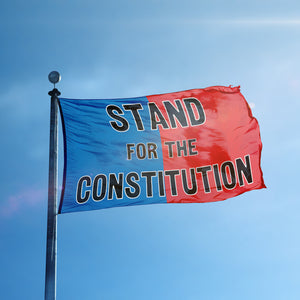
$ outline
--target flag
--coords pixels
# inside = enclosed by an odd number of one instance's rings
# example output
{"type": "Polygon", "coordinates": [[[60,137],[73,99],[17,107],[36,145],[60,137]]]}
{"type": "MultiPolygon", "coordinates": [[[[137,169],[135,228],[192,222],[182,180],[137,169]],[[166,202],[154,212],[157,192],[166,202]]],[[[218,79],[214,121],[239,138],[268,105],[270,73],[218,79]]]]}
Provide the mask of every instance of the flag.
{"type": "Polygon", "coordinates": [[[248,191],[265,187],[260,164],[262,146],[258,122],[253,116],[249,106],[237,87],[214,86],[207,88],[133,98],[86,100],[59,98],[59,104],[63,126],[64,144],[64,168],[63,185],[59,213],[63,213],[135,205],[161,203],[200,203],[224,200],[248,191]]]}

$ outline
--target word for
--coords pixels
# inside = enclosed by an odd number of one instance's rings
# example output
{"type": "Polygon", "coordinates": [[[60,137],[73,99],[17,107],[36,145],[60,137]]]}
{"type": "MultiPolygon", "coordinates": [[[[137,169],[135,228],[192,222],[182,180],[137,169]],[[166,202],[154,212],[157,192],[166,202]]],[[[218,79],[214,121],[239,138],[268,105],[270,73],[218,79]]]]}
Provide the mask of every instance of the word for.
{"type": "Polygon", "coordinates": [[[158,158],[157,151],[157,145],[154,143],[147,143],[146,145],[142,143],[135,144],[133,143],[128,143],[130,144],[126,144],[127,154],[127,160],[131,160],[132,158],[132,154],[135,153],[136,153],[136,157],[139,159],[144,159],[147,157],[148,159],[152,159],[152,158],[156,159],[158,158]],[[146,146],[147,144],[147,148],[146,146]]]}

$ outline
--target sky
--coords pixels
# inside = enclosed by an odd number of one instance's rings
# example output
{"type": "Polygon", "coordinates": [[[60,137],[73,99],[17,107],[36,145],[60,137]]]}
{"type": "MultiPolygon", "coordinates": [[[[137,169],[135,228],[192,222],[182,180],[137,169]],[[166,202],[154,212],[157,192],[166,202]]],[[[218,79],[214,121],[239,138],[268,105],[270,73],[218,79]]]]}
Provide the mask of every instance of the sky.
{"type": "MultiPolygon", "coordinates": [[[[58,215],[57,299],[98,299],[113,300],[142,299],[171,300],[300,299],[300,252],[299,217],[298,174],[300,143],[299,131],[300,91],[300,1],[217,1],[170,0],[134,1],[56,1],[12,1],[1,2],[0,19],[0,125],[1,138],[0,259],[0,294],[2,299],[44,299],[46,248],[50,97],[47,92],[53,88],[48,79],[49,71],[58,70],[63,78],[57,87],[65,98],[116,98],[133,97],[220,85],[241,86],[241,92],[251,105],[253,114],[259,122],[263,147],[261,164],[267,189],[252,191],[224,201],[204,204],[155,205],[137,206],[58,215]]],[[[62,134],[59,130],[59,187],[62,181],[63,159],[62,134]]]]}

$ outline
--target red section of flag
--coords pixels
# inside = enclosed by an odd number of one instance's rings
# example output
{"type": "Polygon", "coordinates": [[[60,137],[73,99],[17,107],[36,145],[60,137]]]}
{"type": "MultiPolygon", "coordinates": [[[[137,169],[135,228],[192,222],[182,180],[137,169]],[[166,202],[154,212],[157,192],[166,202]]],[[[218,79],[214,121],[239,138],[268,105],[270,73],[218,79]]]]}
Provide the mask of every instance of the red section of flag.
{"type": "Polygon", "coordinates": [[[223,200],[240,194],[250,190],[263,188],[265,187],[260,166],[260,161],[262,145],[260,137],[258,122],[253,116],[249,106],[240,92],[239,87],[223,87],[217,86],[204,89],[197,89],[166,94],[147,96],[149,103],[155,103],[164,118],[156,114],[151,115],[160,131],[163,154],[163,161],[165,173],[165,183],[167,202],[173,203],[184,202],[207,202],[223,200]],[[196,101],[200,102],[204,113],[201,117],[201,106],[197,106],[196,101]],[[172,128],[176,122],[176,128],[172,128]]]}

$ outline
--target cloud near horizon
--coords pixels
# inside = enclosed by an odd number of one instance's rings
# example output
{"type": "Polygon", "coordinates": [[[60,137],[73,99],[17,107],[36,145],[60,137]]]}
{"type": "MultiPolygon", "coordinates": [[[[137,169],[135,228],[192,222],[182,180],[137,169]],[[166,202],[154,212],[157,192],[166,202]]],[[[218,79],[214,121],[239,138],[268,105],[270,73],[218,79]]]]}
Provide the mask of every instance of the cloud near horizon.
{"type": "Polygon", "coordinates": [[[15,194],[9,196],[3,203],[0,207],[0,216],[3,217],[9,217],[15,214],[20,212],[22,209],[30,207],[36,207],[43,203],[43,201],[46,201],[47,197],[47,190],[43,188],[39,188],[29,187],[20,191],[15,194]]]}

